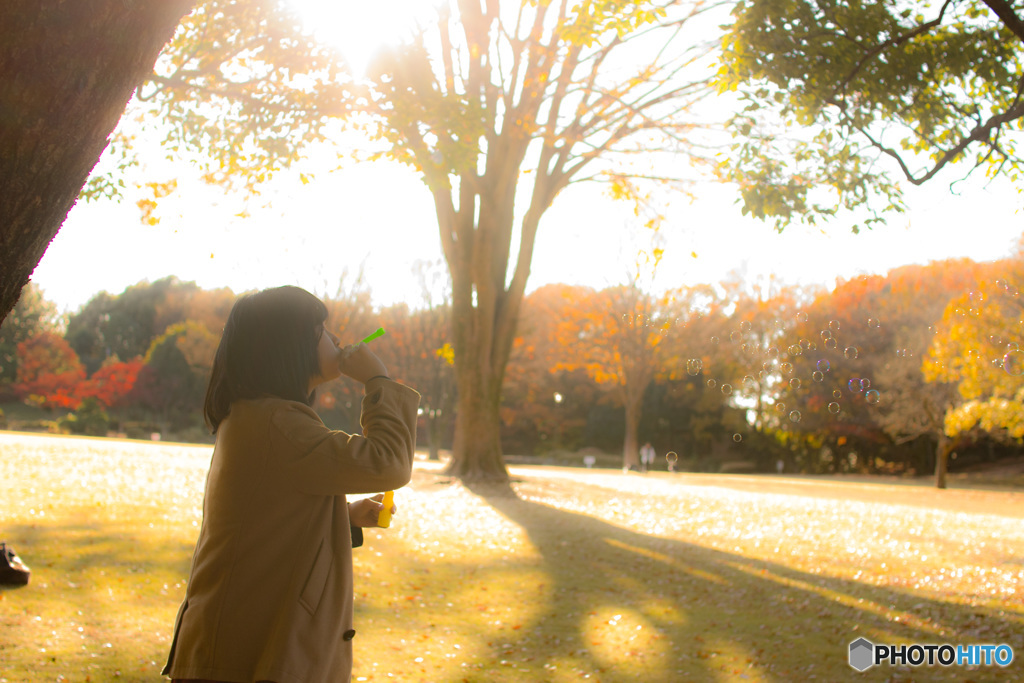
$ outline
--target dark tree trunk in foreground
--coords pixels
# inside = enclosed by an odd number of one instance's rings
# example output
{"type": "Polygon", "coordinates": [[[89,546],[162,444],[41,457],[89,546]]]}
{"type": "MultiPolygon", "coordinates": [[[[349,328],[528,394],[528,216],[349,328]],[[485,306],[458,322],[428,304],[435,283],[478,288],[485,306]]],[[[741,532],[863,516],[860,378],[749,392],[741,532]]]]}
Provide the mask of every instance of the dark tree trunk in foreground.
{"type": "Polygon", "coordinates": [[[0,320],[6,317],[69,212],[108,141],[137,85],[150,73],[159,54],[193,0],[136,1],[132,0],[44,0],[35,2],[0,2],[0,229],[0,320]]]}

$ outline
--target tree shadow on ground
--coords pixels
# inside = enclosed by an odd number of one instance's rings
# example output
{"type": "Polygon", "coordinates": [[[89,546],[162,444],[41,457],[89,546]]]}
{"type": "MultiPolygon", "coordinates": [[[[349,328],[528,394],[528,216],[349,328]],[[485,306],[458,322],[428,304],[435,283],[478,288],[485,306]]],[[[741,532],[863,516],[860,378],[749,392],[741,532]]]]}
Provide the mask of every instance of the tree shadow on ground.
{"type": "MultiPolygon", "coordinates": [[[[545,572],[555,584],[549,604],[542,606],[533,622],[502,638],[504,642],[492,652],[497,660],[508,650],[528,651],[538,639],[557,644],[566,657],[560,662],[530,662],[538,680],[545,680],[544,669],[572,662],[581,672],[605,683],[743,680],[844,680],[856,673],[848,664],[848,644],[862,635],[874,643],[1009,643],[1019,653],[1024,645],[1024,614],[953,604],[894,589],[813,574],[768,561],[635,532],[598,519],[522,499],[508,489],[475,486],[470,489],[513,522],[522,527],[543,558],[545,572]],[[615,633],[617,625],[628,625],[632,633],[615,633]],[[586,586],[580,586],[581,565],[585,566],[586,586]],[[655,632],[641,639],[636,636],[646,628],[655,632]]],[[[1024,666],[1018,660],[1008,668],[984,667],[969,671],[962,667],[894,668],[884,664],[857,675],[859,680],[1004,680],[1024,676],[1024,666]]]]}

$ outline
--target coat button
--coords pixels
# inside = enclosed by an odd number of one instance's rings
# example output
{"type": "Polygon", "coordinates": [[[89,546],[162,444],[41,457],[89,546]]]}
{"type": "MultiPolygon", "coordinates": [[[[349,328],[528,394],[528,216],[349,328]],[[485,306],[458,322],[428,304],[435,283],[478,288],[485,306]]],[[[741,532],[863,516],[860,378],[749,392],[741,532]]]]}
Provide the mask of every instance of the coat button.
{"type": "Polygon", "coordinates": [[[356,631],[353,629],[351,629],[346,631],[343,635],[343,641],[351,641],[354,637],[356,635],[356,631]]]}

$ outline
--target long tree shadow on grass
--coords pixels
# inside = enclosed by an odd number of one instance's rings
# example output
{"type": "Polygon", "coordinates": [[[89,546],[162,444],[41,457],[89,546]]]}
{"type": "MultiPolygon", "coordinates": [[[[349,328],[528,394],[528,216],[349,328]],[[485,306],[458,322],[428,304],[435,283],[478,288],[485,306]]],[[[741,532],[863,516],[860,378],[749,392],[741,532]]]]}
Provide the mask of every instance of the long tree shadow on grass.
{"type": "Polygon", "coordinates": [[[494,659],[507,659],[507,652],[531,652],[537,642],[558,643],[559,661],[528,662],[535,674],[527,680],[552,680],[551,668],[570,666],[605,683],[642,680],[646,683],[715,680],[846,680],[856,673],[858,680],[1009,680],[1007,676],[1024,678],[1024,666],[1015,661],[1008,670],[993,666],[968,672],[963,668],[894,669],[884,665],[858,675],[847,663],[849,643],[862,635],[875,643],[1010,643],[1018,653],[1024,645],[1024,614],[953,604],[898,590],[807,573],[780,564],[635,532],[591,517],[527,501],[507,492],[475,487],[474,492],[523,529],[542,556],[546,573],[554,584],[550,602],[542,607],[534,620],[512,634],[504,634],[493,650],[494,659]]]}

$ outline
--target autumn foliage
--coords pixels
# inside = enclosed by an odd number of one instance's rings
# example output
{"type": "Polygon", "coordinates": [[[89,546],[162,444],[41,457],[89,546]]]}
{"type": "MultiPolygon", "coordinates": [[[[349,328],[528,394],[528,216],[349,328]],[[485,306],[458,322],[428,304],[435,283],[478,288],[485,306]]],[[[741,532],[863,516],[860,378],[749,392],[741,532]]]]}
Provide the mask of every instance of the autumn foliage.
{"type": "Polygon", "coordinates": [[[17,347],[18,361],[17,378],[13,388],[19,398],[45,408],[76,408],[81,401],[79,390],[85,379],[85,370],[74,351],[60,335],[51,331],[44,331],[21,342],[17,347]]]}
{"type": "MultiPolygon", "coordinates": [[[[1023,265],[1016,257],[993,263],[953,260],[838,281],[833,288],[797,288],[774,281],[746,282],[737,277],[713,286],[679,287],[654,296],[629,283],[600,289],[558,283],[540,287],[525,297],[503,382],[500,410],[502,448],[507,454],[578,461],[581,448],[606,453],[604,464],[636,465],[638,444],[651,441],[664,469],[666,452],[676,455],[678,469],[714,471],[766,471],[843,472],[927,472],[1017,453],[1024,436],[1023,265]]],[[[200,431],[202,395],[223,317],[233,298],[224,291],[205,292],[188,283],[162,281],[137,285],[119,296],[99,295],[70,320],[66,338],[55,328],[33,329],[17,346],[17,380],[6,385],[20,400],[51,410],[79,410],[84,399],[93,399],[90,411],[109,410],[111,421],[146,420],[160,429],[200,431]],[[107,348],[138,353],[124,360],[107,348]],[[69,340],[87,353],[92,372],[69,340]]],[[[373,344],[393,376],[422,392],[419,441],[436,457],[452,446],[457,393],[452,344],[452,309],[445,300],[376,308],[367,289],[356,287],[327,298],[328,324],[344,343],[353,343],[382,325],[388,334],[373,344]]],[[[321,387],[317,408],[331,427],[358,431],[361,388],[343,380],[321,387]]]]}
{"type": "Polygon", "coordinates": [[[138,377],[144,366],[143,360],[138,358],[125,362],[112,358],[79,387],[79,396],[83,399],[90,397],[96,398],[99,403],[108,408],[124,407],[135,386],[138,377]]]}

